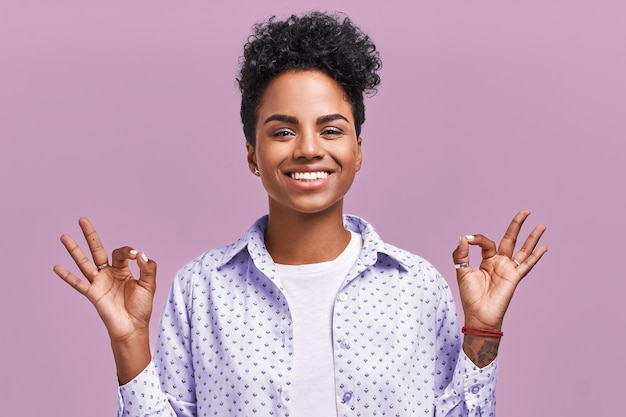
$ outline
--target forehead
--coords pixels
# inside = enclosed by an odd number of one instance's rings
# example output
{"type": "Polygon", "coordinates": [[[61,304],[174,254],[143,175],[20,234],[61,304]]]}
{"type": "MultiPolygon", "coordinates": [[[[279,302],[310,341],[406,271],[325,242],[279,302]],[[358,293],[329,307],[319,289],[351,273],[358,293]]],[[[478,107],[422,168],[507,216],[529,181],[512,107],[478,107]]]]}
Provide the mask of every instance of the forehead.
{"type": "Polygon", "coordinates": [[[272,114],[283,114],[304,117],[308,115],[315,117],[326,114],[340,113],[350,120],[353,120],[352,107],[342,87],[332,78],[320,71],[312,70],[298,70],[283,73],[272,80],[263,94],[258,111],[259,119],[272,114]]]}

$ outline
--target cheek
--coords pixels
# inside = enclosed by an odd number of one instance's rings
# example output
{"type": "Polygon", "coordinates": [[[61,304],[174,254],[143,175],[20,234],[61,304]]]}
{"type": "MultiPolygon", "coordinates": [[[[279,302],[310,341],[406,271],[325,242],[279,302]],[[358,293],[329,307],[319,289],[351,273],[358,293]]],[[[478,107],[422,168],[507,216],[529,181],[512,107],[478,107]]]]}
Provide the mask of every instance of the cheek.
{"type": "Polygon", "coordinates": [[[268,171],[272,171],[279,165],[281,152],[279,148],[275,147],[269,147],[264,145],[260,143],[257,143],[256,152],[256,161],[258,166],[260,170],[268,172],[268,171]]]}

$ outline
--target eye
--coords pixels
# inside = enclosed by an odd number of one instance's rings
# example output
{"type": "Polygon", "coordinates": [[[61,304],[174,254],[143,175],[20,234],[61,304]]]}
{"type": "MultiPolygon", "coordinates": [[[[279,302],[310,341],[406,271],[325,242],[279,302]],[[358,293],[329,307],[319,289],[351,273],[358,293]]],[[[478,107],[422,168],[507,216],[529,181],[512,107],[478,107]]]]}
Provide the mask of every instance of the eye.
{"type": "Polygon", "coordinates": [[[279,138],[283,138],[295,135],[295,134],[292,130],[284,128],[273,131],[271,134],[272,137],[279,138]]]}
{"type": "Polygon", "coordinates": [[[335,127],[327,127],[322,130],[321,134],[326,137],[330,137],[332,138],[337,137],[343,134],[343,131],[335,127]]]}

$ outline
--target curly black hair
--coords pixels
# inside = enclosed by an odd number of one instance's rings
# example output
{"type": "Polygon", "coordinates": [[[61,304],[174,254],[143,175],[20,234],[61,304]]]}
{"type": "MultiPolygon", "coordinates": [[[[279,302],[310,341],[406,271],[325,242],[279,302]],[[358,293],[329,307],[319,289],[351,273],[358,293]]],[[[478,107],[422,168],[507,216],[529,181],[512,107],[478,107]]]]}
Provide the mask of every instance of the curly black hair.
{"type": "Polygon", "coordinates": [[[360,136],[361,126],[365,119],[364,94],[374,94],[381,80],[377,72],[381,66],[379,53],[370,38],[351,22],[347,16],[315,11],[301,16],[293,15],[283,21],[277,21],[275,17],[253,26],[253,33],[244,46],[244,51],[237,80],[242,94],[240,115],[246,140],[255,147],[255,130],[258,106],[267,87],[274,78],[288,70],[319,70],[331,77],[342,87],[353,109],[356,134],[360,136]]]}

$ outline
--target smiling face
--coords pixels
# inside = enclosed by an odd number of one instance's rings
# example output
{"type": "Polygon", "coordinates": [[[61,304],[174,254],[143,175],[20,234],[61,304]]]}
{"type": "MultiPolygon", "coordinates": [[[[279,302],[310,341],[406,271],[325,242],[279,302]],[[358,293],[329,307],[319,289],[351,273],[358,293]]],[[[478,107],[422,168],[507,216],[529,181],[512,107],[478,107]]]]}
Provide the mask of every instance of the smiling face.
{"type": "Polygon", "coordinates": [[[299,70],[284,73],[274,79],[267,88],[259,105],[256,129],[256,147],[247,144],[250,170],[259,169],[261,178],[269,198],[270,215],[290,212],[307,213],[317,213],[328,210],[342,211],[343,198],[349,189],[361,164],[361,140],[356,136],[351,103],[346,100],[343,89],[333,79],[319,71],[299,70]]]}

